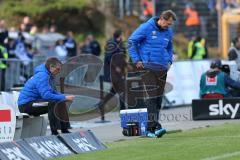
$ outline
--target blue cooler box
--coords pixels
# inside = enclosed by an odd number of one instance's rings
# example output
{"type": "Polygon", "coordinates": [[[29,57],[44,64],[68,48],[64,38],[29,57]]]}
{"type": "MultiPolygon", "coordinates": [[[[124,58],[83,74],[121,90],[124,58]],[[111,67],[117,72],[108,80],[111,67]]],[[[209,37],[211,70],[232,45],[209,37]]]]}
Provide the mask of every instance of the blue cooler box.
{"type": "Polygon", "coordinates": [[[128,127],[127,123],[132,122],[137,122],[139,123],[140,135],[144,135],[146,134],[147,122],[148,121],[147,108],[142,108],[140,109],[130,109],[122,110],[120,111],[121,123],[121,127],[124,129],[128,128],[128,127]]]}

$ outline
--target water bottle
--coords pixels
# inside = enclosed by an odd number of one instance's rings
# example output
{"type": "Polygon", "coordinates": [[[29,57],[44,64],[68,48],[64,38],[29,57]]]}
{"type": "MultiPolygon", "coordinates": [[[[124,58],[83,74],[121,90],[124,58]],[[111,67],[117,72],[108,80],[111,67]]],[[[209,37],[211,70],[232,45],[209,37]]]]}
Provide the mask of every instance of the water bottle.
{"type": "Polygon", "coordinates": [[[145,135],[146,128],[144,122],[141,122],[141,135],[145,135]]]}

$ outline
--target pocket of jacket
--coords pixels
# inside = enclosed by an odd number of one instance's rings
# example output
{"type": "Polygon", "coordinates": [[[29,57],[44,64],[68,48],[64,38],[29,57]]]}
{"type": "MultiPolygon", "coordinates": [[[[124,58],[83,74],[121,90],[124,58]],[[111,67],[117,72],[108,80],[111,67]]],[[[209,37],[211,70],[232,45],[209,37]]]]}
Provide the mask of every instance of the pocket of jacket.
{"type": "Polygon", "coordinates": [[[167,47],[169,42],[169,41],[170,40],[165,38],[161,40],[161,43],[163,47],[167,47]]]}

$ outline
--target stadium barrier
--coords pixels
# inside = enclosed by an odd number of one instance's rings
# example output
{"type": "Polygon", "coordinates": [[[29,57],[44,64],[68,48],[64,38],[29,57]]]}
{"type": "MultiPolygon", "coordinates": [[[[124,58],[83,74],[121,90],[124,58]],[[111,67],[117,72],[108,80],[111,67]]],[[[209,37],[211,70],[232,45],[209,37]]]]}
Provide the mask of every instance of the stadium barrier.
{"type": "Polygon", "coordinates": [[[71,133],[67,134],[63,134],[58,136],[47,136],[28,138],[10,142],[0,143],[0,159],[3,160],[21,159],[28,160],[40,160],[61,157],[76,154],[94,151],[106,149],[107,147],[96,138],[94,134],[90,131],[83,131],[79,132],[71,133]]]}
{"type": "Polygon", "coordinates": [[[12,141],[14,137],[15,133],[16,123],[16,118],[14,109],[10,106],[5,104],[6,105],[0,103],[0,135],[0,143],[3,142],[12,141]]]}
{"type": "MultiPolygon", "coordinates": [[[[12,92],[1,92],[0,98],[1,97],[0,101],[1,105],[0,107],[1,109],[6,106],[9,106],[12,110],[14,112],[14,116],[12,116],[11,121],[14,117],[16,119],[14,131],[14,140],[16,140],[22,138],[27,138],[37,136],[42,136],[46,135],[47,125],[47,121],[46,117],[42,116],[35,117],[33,116],[29,116],[28,114],[24,113],[20,113],[19,109],[18,108],[17,101],[19,94],[19,92],[14,91],[12,92]]],[[[40,103],[35,103],[35,105],[41,106],[44,104],[40,103]]],[[[1,115],[4,116],[4,115],[5,114],[1,115]]]]}
{"type": "Polygon", "coordinates": [[[192,114],[193,120],[205,120],[224,119],[239,119],[240,117],[240,111],[239,106],[240,108],[239,98],[226,98],[222,99],[203,99],[193,100],[192,103],[192,114]]]}

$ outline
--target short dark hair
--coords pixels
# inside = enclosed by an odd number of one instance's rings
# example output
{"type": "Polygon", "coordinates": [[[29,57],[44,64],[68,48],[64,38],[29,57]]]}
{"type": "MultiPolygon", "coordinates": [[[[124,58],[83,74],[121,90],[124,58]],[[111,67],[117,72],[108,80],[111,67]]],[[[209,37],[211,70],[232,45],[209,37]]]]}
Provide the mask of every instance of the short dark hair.
{"type": "Polygon", "coordinates": [[[62,63],[58,58],[54,57],[51,57],[47,59],[45,63],[46,68],[49,69],[50,69],[50,66],[54,66],[53,67],[58,65],[62,65],[62,63]]]}
{"type": "Polygon", "coordinates": [[[113,34],[113,36],[115,39],[120,37],[122,34],[122,30],[121,29],[117,29],[113,34]]]}
{"type": "Polygon", "coordinates": [[[216,59],[212,61],[210,67],[210,68],[215,69],[216,68],[221,69],[222,65],[221,60],[220,59],[216,59]]]}
{"type": "Polygon", "coordinates": [[[171,10],[165,10],[167,11],[163,11],[160,15],[160,17],[161,17],[166,20],[169,20],[171,17],[175,22],[177,18],[177,17],[175,13],[171,10]]]}

